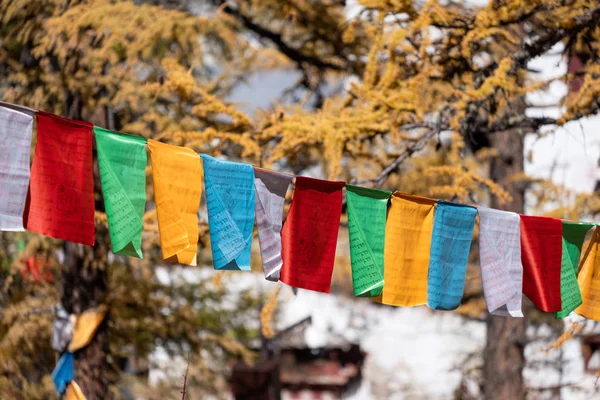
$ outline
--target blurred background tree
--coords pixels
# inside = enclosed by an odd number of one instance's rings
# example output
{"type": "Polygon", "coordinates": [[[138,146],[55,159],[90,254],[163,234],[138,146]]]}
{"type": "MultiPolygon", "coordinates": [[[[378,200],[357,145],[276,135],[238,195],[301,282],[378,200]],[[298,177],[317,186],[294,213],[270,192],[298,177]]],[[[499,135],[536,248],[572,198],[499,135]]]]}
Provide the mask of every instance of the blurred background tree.
{"type": "MultiPolygon", "coordinates": [[[[0,5],[0,96],[5,100],[88,121],[107,128],[132,133],[268,167],[436,197],[524,212],[524,191],[531,186],[533,193],[556,193],[545,205],[565,192],[545,182],[532,181],[524,175],[524,136],[547,134],[545,130],[598,112],[600,6],[593,0],[491,0],[482,8],[463,1],[359,0],[352,2],[333,0],[130,1],[124,0],[4,0],[0,5]],[[249,115],[225,99],[253,73],[279,70],[291,71],[297,77],[270,108],[249,115]],[[579,81],[580,90],[559,100],[564,112],[556,118],[534,117],[527,113],[526,94],[543,90],[556,81],[569,83],[579,81]],[[559,45],[566,58],[578,54],[582,68],[547,80],[536,76],[527,63],[559,45]]],[[[233,356],[253,357],[245,348],[258,334],[258,297],[238,295],[235,307],[225,307],[226,286],[205,277],[191,284],[189,279],[158,280],[159,254],[156,219],[150,202],[145,221],[145,261],[107,257],[109,246],[97,171],[97,245],[92,249],[27,234],[2,234],[2,318],[0,322],[0,391],[16,398],[48,398],[53,390],[48,375],[56,360],[49,344],[53,314],[38,312],[61,300],[69,312],[77,313],[106,302],[110,313],[91,345],[76,355],[76,379],[89,399],[116,397],[124,370],[118,361],[128,353],[144,359],[160,344],[173,356],[194,357],[193,384],[206,393],[223,393],[225,365],[233,356]],[[20,261],[33,253],[52,264],[52,282],[29,282],[19,274],[20,261]]],[[[488,399],[524,398],[522,375],[526,320],[488,317],[488,344],[485,350],[484,389],[488,399]]],[[[553,214],[560,217],[590,216],[598,212],[598,197],[581,195],[574,201],[560,204],[553,214]]],[[[206,221],[201,222],[201,260],[208,265],[206,221]]]]}

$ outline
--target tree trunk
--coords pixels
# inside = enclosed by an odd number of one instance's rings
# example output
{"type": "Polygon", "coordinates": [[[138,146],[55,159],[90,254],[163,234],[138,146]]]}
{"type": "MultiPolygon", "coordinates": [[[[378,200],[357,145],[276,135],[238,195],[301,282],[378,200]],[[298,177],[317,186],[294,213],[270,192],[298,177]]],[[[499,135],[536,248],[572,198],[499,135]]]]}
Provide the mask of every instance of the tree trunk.
{"type": "MultiPolygon", "coordinates": [[[[495,316],[488,313],[487,322],[487,337],[484,355],[484,368],[483,373],[484,397],[488,400],[516,400],[525,398],[525,389],[522,373],[524,365],[524,356],[523,352],[527,322],[526,318],[518,318],[495,316]]],[[[524,171],[524,151],[523,136],[518,132],[510,131],[492,133],[489,139],[492,147],[498,150],[499,156],[491,162],[490,174],[492,179],[504,187],[511,195],[514,200],[501,206],[495,197],[492,201],[492,207],[522,213],[524,209],[524,189],[518,184],[511,182],[510,177],[524,171]]]]}
{"type": "MultiPolygon", "coordinates": [[[[109,239],[108,228],[103,225],[96,225],[95,238],[95,245],[92,247],[64,241],[64,262],[62,266],[62,286],[61,301],[68,313],[79,314],[91,308],[106,304],[108,295],[108,261],[109,239]]],[[[108,321],[111,314],[107,313],[90,344],[75,353],[75,380],[88,400],[111,399],[113,395],[108,391],[111,380],[109,357],[109,342],[108,321]]],[[[101,193],[101,185],[97,160],[94,151],[94,163],[93,167],[95,200],[95,211],[104,212],[104,205],[101,193]]],[[[70,107],[65,107],[63,115],[76,119],[82,119],[81,102],[75,95],[70,107]]]]}

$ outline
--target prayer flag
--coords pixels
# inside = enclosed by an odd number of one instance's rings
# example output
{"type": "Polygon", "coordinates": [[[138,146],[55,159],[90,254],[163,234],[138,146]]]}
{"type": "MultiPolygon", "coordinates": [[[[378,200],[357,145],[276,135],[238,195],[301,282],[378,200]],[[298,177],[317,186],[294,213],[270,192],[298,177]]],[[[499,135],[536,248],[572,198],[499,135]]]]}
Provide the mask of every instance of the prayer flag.
{"type": "Polygon", "coordinates": [[[150,151],[155,199],[161,247],[164,260],[196,266],[197,246],[199,234],[198,221],[198,212],[201,195],[202,168],[200,156],[192,150],[148,139],[147,144],[150,151]]]}
{"type": "Polygon", "coordinates": [[[582,303],[575,311],[575,313],[592,320],[600,321],[600,231],[597,227],[581,261],[581,268],[578,275],[578,281],[582,297],[582,303]]]}
{"type": "Polygon", "coordinates": [[[348,211],[348,225],[354,296],[371,297],[380,296],[384,283],[384,251],[387,208],[388,201],[391,195],[391,191],[369,189],[356,186],[346,185],[346,196],[348,211]]]}
{"type": "Polygon", "coordinates": [[[283,264],[280,278],[282,282],[294,287],[328,293],[330,290],[331,278],[334,264],[340,217],[342,208],[342,190],[346,183],[322,180],[304,177],[296,177],[296,185],[289,213],[282,230],[282,246],[283,264]]]}
{"type": "Polygon", "coordinates": [[[54,350],[61,353],[67,349],[70,342],[71,342],[73,334],[73,327],[75,318],[67,312],[61,303],[58,303],[56,310],[56,317],[53,326],[53,330],[51,342],[51,345],[54,350]]]}
{"type": "Polygon", "coordinates": [[[0,231],[24,231],[23,217],[30,177],[30,154],[33,123],[32,115],[12,108],[0,107],[0,188],[0,231]]]}
{"type": "Polygon", "coordinates": [[[87,400],[77,383],[73,380],[69,385],[66,392],[64,400],[87,400]]]}
{"type": "Polygon", "coordinates": [[[72,339],[68,348],[69,352],[75,352],[89,345],[91,342],[98,328],[102,322],[108,310],[107,305],[101,305],[99,307],[87,310],[81,314],[77,316],[74,325],[72,339]]]}
{"type": "Polygon", "coordinates": [[[562,310],[561,293],[562,228],[562,222],[556,218],[521,215],[521,238],[522,260],[524,272],[523,279],[523,293],[541,310],[547,312],[557,312],[562,310]]]}
{"type": "Polygon", "coordinates": [[[92,148],[92,124],[82,121],[76,121],[39,111],[37,115],[37,140],[31,172],[30,186],[25,211],[23,216],[26,229],[51,237],[89,245],[94,245],[95,224],[94,217],[95,211],[92,148]]]}
{"type": "Polygon", "coordinates": [[[286,193],[293,176],[263,169],[254,168],[255,178],[254,183],[256,192],[255,211],[261,256],[265,277],[268,280],[276,282],[279,280],[281,265],[282,267],[281,248],[281,234],[284,202],[286,193]]]}
{"type": "Polygon", "coordinates": [[[391,198],[391,207],[387,219],[384,256],[384,285],[382,294],[378,300],[385,304],[399,306],[413,306],[427,304],[427,285],[431,242],[433,226],[435,200],[423,197],[411,195],[399,192],[394,192],[391,198]]]}
{"type": "Polygon", "coordinates": [[[562,311],[557,313],[557,318],[563,318],[567,316],[582,303],[581,292],[577,280],[578,270],[582,247],[587,233],[595,224],[576,222],[569,222],[563,221],[562,225],[563,229],[563,250],[561,268],[561,289],[562,311]]]}
{"type": "Polygon", "coordinates": [[[212,255],[215,269],[232,270],[250,270],[250,260],[254,219],[255,203],[254,170],[252,165],[221,160],[202,154],[206,195],[212,255]]]}
{"type": "Polygon", "coordinates": [[[52,378],[55,385],[58,393],[63,394],[67,386],[74,378],[74,357],[73,353],[66,352],[63,353],[56,366],[52,373],[52,378]]]}
{"type": "Polygon", "coordinates": [[[432,236],[428,277],[427,305],[432,309],[453,310],[459,307],[463,295],[469,252],[477,213],[477,209],[470,206],[438,200],[435,212],[432,236]]]}
{"type": "Polygon", "coordinates": [[[522,308],[522,294],[523,268],[521,258],[520,225],[520,217],[516,213],[492,209],[484,207],[478,207],[480,233],[479,238],[481,274],[484,295],[488,310],[492,315],[519,317],[523,317],[522,308]]]}
{"type": "Polygon", "coordinates": [[[146,171],[147,157],[144,138],[131,135],[122,134],[94,126],[103,197],[108,221],[113,253],[116,254],[142,258],[142,241],[143,219],[146,200],[146,171]]]}

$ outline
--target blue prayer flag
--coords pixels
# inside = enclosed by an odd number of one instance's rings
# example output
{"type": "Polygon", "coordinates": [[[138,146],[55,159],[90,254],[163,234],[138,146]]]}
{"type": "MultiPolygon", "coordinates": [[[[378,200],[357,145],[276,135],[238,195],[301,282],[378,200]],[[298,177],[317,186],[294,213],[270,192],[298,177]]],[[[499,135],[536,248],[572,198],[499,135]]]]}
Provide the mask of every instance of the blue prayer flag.
{"type": "Polygon", "coordinates": [[[73,353],[65,352],[61,357],[52,373],[52,378],[59,394],[63,394],[66,389],[68,385],[74,378],[74,357],[73,353]]]}
{"type": "Polygon", "coordinates": [[[427,304],[431,309],[450,310],[456,309],[460,304],[463,294],[468,258],[477,211],[475,207],[438,200],[435,212],[430,253],[430,259],[428,277],[428,285],[427,304]]]}
{"type": "Polygon", "coordinates": [[[219,160],[207,155],[201,154],[203,160],[205,189],[206,193],[210,235],[214,267],[220,270],[250,270],[250,256],[255,213],[255,201],[254,168],[248,164],[219,160]]]}

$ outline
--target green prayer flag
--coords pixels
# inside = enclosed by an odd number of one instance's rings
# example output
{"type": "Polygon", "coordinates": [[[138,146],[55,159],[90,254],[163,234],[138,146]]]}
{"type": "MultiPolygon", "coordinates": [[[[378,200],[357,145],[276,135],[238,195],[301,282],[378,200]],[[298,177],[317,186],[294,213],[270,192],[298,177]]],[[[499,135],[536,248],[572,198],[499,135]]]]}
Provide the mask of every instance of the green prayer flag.
{"type": "Polygon", "coordinates": [[[561,292],[562,310],[556,314],[556,318],[563,318],[567,316],[582,303],[582,299],[580,290],[577,279],[578,268],[583,244],[587,233],[594,225],[590,223],[567,222],[563,222],[562,226],[563,230],[563,244],[561,268],[561,292]]]}
{"type": "Polygon", "coordinates": [[[142,258],[141,245],[142,241],[143,217],[146,200],[146,171],[147,157],[144,138],[131,135],[122,134],[94,126],[102,189],[113,251],[116,254],[142,258]]]}
{"type": "Polygon", "coordinates": [[[391,192],[387,191],[370,189],[346,185],[346,195],[348,211],[348,222],[350,242],[350,249],[354,295],[362,297],[372,297],[379,296],[382,292],[384,281],[384,252],[387,205],[391,192]]]}

